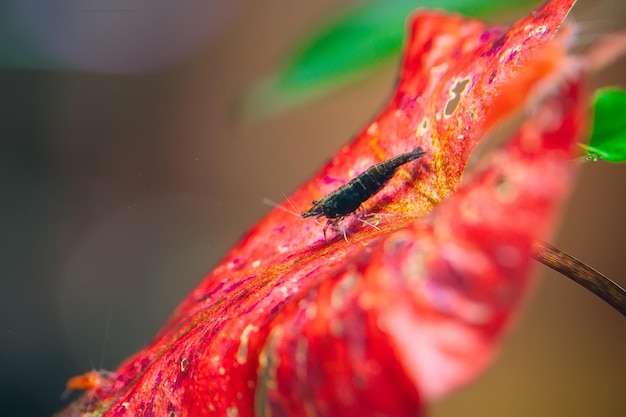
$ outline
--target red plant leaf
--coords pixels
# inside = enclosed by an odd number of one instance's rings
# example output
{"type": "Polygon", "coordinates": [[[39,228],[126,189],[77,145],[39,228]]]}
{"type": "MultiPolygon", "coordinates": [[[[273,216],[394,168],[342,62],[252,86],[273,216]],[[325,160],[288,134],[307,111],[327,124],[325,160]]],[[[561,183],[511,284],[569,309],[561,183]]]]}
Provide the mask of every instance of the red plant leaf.
{"type": "Polygon", "coordinates": [[[530,284],[530,244],[551,229],[553,214],[569,188],[572,145],[584,126],[586,97],[580,83],[580,63],[566,55],[567,30],[556,33],[574,1],[550,1],[510,28],[490,28],[478,21],[423,10],[414,16],[399,88],[387,110],[334,157],[322,171],[289,198],[294,205],[304,209],[372,165],[420,146],[428,153],[422,158],[403,166],[382,191],[362,204],[376,226],[361,223],[355,215],[343,220],[350,242],[333,231],[326,240],[318,223],[275,209],[240,241],[181,305],[149,346],[129,359],[111,376],[103,379],[59,415],[83,415],[90,411],[107,416],[234,416],[365,415],[418,416],[423,405],[475,377],[491,361],[497,344],[530,284]],[[512,113],[522,111],[530,113],[510,142],[489,155],[460,188],[460,181],[471,151],[487,132],[512,113]]]}

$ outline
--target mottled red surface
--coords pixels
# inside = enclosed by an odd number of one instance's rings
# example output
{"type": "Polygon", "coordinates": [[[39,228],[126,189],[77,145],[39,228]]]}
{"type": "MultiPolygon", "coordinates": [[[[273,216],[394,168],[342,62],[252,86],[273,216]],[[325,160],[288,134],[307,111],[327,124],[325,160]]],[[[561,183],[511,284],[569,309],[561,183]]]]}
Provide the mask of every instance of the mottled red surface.
{"type": "Polygon", "coordinates": [[[428,154],[402,167],[386,187],[363,205],[376,227],[361,223],[354,215],[343,221],[350,241],[331,231],[325,241],[320,224],[276,209],[248,233],[182,303],[150,345],[127,360],[116,372],[63,411],[60,415],[84,415],[90,410],[104,416],[301,416],[414,416],[423,414],[423,405],[475,377],[487,366],[507,325],[519,306],[531,281],[529,253],[531,242],[551,229],[553,218],[570,185],[572,148],[584,125],[586,102],[576,61],[565,57],[564,35],[554,36],[574,1],[551,1],[510,28],[488,28],[481,22],[434,12],[415,14],[398,90],[388,108],[322,169],[319,174],[289,197],[294,206],[304,209],[372,165],[420,145],[428,154]],[[511,141],[499,150],[490,153],[460,186],[461,177],[473,147],[504,117],[524,108],[529,114],[511,141]],[[457,101],[457,84],[465,87],[457,101]]]}

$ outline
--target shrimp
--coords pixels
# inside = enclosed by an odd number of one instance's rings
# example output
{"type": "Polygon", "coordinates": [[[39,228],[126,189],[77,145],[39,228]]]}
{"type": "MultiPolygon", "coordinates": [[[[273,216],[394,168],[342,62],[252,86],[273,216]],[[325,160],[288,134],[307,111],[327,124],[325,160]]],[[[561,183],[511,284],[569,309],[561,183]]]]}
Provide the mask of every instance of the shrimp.
{"type": "Polygon", "coordinates": [[[313,200],[312,205],[308,210],[301,214],[301,218],[317,217],[326,217],[327,221],[323,230],[325,239],[328,226],[336,227],[339,222],[347,216],[360,208],[361,204],[377,193],[388,183],[399,168],[404,164],[422,157],[425,153],[420,146],[410,152],[404,153],[372,166],[362,173],[320,200],[313,200]]]}

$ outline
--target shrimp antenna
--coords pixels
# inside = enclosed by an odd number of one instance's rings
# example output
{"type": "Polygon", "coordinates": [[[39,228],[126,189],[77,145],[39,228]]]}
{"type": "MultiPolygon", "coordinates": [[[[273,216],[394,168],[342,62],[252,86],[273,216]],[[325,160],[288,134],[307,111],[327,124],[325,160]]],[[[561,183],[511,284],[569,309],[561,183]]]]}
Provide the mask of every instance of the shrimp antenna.
{"type": "Polygon", "coordinates": [[[296,210],[291,210],[276,202],[272,200],[267,198],[262,198],[262,203],[269,206],[274,207],[280,210],[288,213],[294,215],[299,218],[301,217],[301,214],[295,211],[296,210]]]}
{"type": "MultiPolygon", "coordinates": [[[[113,311],[113,304],[110,303],[107,317],[105,326],[105,330],[101,352],[98,367],[98,369],[93,368],[98,374],[98,378],[104,373],[102,369],[104,365],[105,354],[110,335],[110,331],[112,323],[113,311]]],[[[101,400],[94,390],[93,396],[89,401],[88,409],[91,409],[91,404],[92,406],[94,400],[100,402],[101,400]]]]}
{"type": "MultiPolygon", "coordinates": [[[[284,194],[282,194],[285,199],[290,205],[294,212],[299,213],[298,209],[297,208],[293,202],[291,201],[287,195],[283,193],[284,194]]],[[[300,214],[299,215],[300,217],[300,214]]]]}
{"type": "Polygon", "coordinates": [[[110,331],[112,323],[113,309],[113,304],[110,304],[106,324],[104,338],[100,357],[99,364],[99,370],[103,369],[106,350],[110,335],[110,331]]]}

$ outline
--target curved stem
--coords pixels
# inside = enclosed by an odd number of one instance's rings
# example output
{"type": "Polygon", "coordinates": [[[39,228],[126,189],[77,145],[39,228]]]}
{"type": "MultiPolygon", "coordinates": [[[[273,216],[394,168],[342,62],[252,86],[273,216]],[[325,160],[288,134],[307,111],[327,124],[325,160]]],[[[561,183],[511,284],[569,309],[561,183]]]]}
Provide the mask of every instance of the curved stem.
{"type": "Polygon", "coordinates": [[[536,241],[533,246],[532,251],[532,257],[536,260],[553,269],[559,272],[587,289],[619,311],[622,315],[626,316],[626,291],[616,283],[591,267],[559,249],[545,242],[540,241],[536,241]]]}

